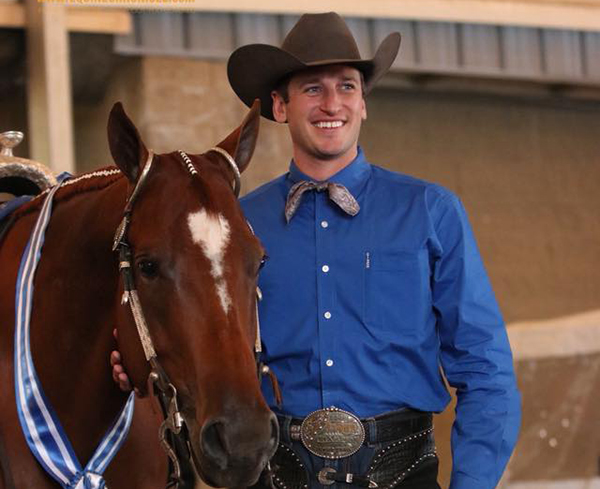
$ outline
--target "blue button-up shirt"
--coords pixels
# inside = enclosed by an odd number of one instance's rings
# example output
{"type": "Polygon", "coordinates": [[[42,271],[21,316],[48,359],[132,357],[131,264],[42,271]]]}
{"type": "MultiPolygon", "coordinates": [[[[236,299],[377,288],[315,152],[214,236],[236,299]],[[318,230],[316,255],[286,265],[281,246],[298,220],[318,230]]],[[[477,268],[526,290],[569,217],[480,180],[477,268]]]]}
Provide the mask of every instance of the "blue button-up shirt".
{"type": "Polygon", "coordinates": [[[283,395],[283,406],[279,409],[266,382],[263,391],[273,410],[302,417],[317,409],[336,405],[363,418],[404,407],[440,413],[451,400],[439,367],[458,394],[457,416],[452,435],[453,459],[452,489],[491,489],[496,485],[516,442],[520,420],[520,402],[505,327],[461,201],[445,188],[368,164],[360,148],[356,160],[328,180],[345,185],[362,207],[356,216],[350,217],[328,198],[327,192],[306,191],[295,215],[287,225],[284,215],[286,197],[293,183],[309,179],[292,162],[288,173],[259,188],[242,199],[242,208],[270,256],[258,279],[264,297],[259,307],[265,360],[277,375],[283,395]]]}

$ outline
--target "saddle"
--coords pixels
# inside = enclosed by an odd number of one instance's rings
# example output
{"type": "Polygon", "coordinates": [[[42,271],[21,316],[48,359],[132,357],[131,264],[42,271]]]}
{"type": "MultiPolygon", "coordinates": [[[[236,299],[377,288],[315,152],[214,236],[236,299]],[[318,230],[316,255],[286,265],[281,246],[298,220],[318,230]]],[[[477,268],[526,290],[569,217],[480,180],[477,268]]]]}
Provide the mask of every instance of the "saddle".
{"type": "Polygon", "coordinates": [[[35,161],[13,156],[12,150],[23,140],[23,133],[16,131],[0,132],[0,242],[12,223],[10,216],[15,210],[38,194],[57,184],[57,179],[48,167],[35,161]]]}

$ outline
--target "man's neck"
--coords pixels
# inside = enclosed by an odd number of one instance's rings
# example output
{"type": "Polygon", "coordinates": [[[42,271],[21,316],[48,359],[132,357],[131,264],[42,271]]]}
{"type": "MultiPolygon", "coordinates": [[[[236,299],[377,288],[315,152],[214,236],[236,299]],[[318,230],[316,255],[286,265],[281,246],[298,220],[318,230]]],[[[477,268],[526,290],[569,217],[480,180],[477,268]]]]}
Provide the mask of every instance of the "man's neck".
{"type": "Polygon", "coordinates": [[[294,161],[298,169],[303,173],[315,181],[323,181],[327,180],[333,175],[339,172],[351,163],[356,157],[358,153],[358,149],[356,152],[344,156],[346,157],[331,160],[307,157],[303,155],[294,154],[294,161]]]}

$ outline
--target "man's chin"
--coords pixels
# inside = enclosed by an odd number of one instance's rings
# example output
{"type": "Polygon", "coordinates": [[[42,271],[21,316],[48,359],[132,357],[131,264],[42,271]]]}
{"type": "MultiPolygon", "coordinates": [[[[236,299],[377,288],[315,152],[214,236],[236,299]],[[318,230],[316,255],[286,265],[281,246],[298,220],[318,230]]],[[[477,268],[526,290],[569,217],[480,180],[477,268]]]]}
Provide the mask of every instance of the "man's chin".
{"type": "Polygon", "coordinates": [[[313,152],[313,156],[320,160],[325,162],[336,161],[343,161],[347,163],[351,162],[358,154],[358,150],[356,145],[348,147],[337,145],[321,145],[323,146],[316,147],[313,152]]]}

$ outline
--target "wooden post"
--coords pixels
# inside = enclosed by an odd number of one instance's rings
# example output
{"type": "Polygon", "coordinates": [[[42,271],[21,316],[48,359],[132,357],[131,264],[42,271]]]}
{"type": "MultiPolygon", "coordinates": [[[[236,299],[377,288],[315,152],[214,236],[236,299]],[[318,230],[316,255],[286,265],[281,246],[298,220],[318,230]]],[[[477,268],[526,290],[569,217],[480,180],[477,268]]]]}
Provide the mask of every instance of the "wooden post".
{"type": "Polygon", "coordinates": [[[27,44],[28,74],[27,79],[29,132],[28,136],[31,158],[49,166],[56,172],[68,171],[75,173],[74,155],[69,46],[65,3],[52,1],[25,0],[27,21],[27,44]]]}

